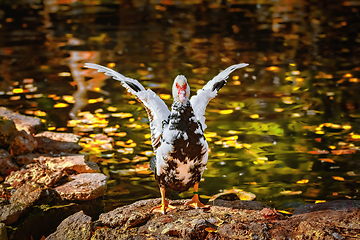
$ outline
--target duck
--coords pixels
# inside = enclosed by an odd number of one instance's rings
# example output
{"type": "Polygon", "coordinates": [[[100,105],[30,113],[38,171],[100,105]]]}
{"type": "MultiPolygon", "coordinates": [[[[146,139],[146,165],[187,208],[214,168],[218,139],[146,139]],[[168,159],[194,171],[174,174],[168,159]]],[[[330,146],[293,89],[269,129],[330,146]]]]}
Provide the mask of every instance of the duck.
{"type": "Polygon", "coordinates": [[[109,68],[93,63],[85,63],[85,67],[97,70],[121,82],[122,86],[126,88],[144,107],[148,115],[150,128],[152,145],[155,157],[151,159],[150,166],[154,171],[155,178],[159,186],[161,197],[161,204],[151,209],[151,212],[159,212],[165,214],[170,211],[176,209],[166,200],[165,193],[167,187],[180,193],[186,191],[192,186],[194,189],[194,194],[191,200],[185,204],[194,208],[206,208],[210,207],[200,202],[198,187],[203,173],[206,167],[209,153],[209,148],[204,133],[206,128],[205,119],[205,111],[209,101],[215,97],[220,89],[225,85],[230,74],[235,70],[246,67],[248,63],[241,63],[230,66],[221,72],[209,81],[190,98],[190,87],[186,77],[183,75],[176,76],[172,86],[173,103],[170,110],[165,103],[155,92],[150,89],[146,89],[136,80],[125,76],[109,68]]]}

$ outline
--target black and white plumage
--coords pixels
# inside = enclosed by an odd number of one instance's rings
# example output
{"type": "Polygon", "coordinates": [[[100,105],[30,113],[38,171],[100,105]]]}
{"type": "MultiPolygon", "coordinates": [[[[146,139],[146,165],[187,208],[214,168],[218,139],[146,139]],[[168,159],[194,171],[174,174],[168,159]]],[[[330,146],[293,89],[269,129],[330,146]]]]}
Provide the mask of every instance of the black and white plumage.
{"type": "Polygon", "coordinates": [[[155,163],[155,176],[159,185],[162,197],[162,203],[159,207],[155,207],[153,210],[165,213],[173,208],[165,199],[165,186],[182,193],[194,185],[194,196],[189,205],[196,207],[203,207],[198,198],[198,185],[207,162],[208,156],[208,146],[204,135],[204,131],[206,127],[204,114],[207,105],[210,100],[216,96],[218,91],[224,86],[230,73],[237,69],[242,68],[248,65],[244,63],[233,65],[221,72],[211,80],[201,89],[197,91],[197,94],[189,99],[190,92],[190,88],[185,77],[181,74],[175,78],[172,90],[174,101],[170,111],[161,98],[155,94],[152,90],[144,88],[137,80],[126,77],[119,73],[106,67],[91,63],[86,63],[85,67],[96,69],[117,80],[144,105],[149,117],[152,144],[156,158],[155,163]]]}

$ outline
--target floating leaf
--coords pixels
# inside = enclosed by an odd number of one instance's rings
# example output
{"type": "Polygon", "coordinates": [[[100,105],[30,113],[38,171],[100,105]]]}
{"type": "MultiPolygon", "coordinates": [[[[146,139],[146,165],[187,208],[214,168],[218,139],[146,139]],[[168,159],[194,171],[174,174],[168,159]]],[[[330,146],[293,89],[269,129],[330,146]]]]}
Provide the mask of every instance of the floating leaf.
{"type": "Polygon", "coordinates": [[[295,183],[300,184],[305,184],[309,182],[309,179],[301,179],[303,180],[299,180],[295,183]]]}
{"type": "Polygon", "coordinates": [[[254,119],[258,119],[259,117],[259,115],[257,114],[252,114],[254,115],[250,115],[250,118],[254,119]]]}
{"type": "Polygon", "coordinates": [[[333,179],[339,181],[344,181],[346,180],[342,177],[338,176],[332,176],[333,179]]]}
{"type": "Polygon", "coordinates": [[[125,113],[122,112],[118,113],[112,113],[111,116],[113,117],[128,118],[129,118],[133,116],[133,114],[129,113],[125,113]]]}
{"type": "Polygon", "coordinates": [[[24,91],[24,89],[20,88],[15,88],[11,91],[14,93],[23,93],[24,91]]]}
{"type": "Polygon", "coordinates": [[[226,110],[220,110],[218,111],[219,113],[224,115],[233,113],[233,109],[228,109],[226,110]]]}
{"type": "Polygon", "coordinates": [[[351,154],[357,153],[356,152],[356,150],[354,149],[341,149],[339,150],[332,150],[331,153],[335,155],[351,154]]]}
{"type": "Polygon", "coordinates": [[[335,163],[332,159],[328,158],[320,158],[318,159],[322,162],[335,163]]]}
{"type": "Polygon", "coordinates": [[[167,94],[160,94],[160,98],[166,100],[170,99],[171,97],[171,95],[167,94]]]}
{"type": "Polygon", "coordinates": [[[280,193],[280,194],[287,195],[297,195],[302,194],[302,191],[283,191],[281,192],[280,193]]]}
{"type": "Polygon", "coordinates": [[[58,76],[64,77],[68,77],[72,75],[71,74],[70,72],[60,72],[62,73],[58,73],[58,76]]]}
{"type": "Polygon", "coordinates": [[[280,70],[279,67],[275,66],[271,66],[265,69],[269,71],[278,72],[280,70]]]}
{"type": "Polygon", "coordinates": [[[66,103],[58,103],[53,106],[55,108],[64,108],[68,106],[68,104],[66,103]]]}

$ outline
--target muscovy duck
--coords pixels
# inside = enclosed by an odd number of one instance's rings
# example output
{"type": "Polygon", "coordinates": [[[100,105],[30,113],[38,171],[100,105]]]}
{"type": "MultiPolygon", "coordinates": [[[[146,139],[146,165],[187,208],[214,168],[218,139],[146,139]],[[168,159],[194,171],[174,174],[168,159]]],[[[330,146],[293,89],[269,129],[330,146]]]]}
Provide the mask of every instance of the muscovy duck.
{"type": "Polygon", "coordinates": [[[179,192],[184,192],[194,185],[194,197],[185,205],[189,205],[195,208],[204,208],[206,206],[200,202],[198,195],[198,186],[203,172],[206,166],[208,157],[208,145],[204,135],[204,131],[206,127],[204,114],[207,105],[210,100],[216,96],[218,91],[224,86],[230,73],[237,69],[247,66],[248,64],[244,63],[233,65],[221,72],[211,80],[201,89],[197,91],[197,95],[193,96],[189,100],[190,92],[190,88],[184,75],[178,75],[175,79],[172,88],[172,93],[174,101],[170,111],[162,99],[151,90],[143,87],[137,80],[126,77],[119,73],[106,67],[92,63],[86,63],[84,67],[95,69],[108,75],[119,81],[129,92],[133,94],[138,101],[142,103],[146,110],[149,118],[151,134],[152,145],[155,155],[155,160],[149,165],[155,165],[155,177],[159,186],[162,199],[161,205],[153,208],[151,211],[165,213],[175,208],[165,198],[165,186],[179,192]]]}

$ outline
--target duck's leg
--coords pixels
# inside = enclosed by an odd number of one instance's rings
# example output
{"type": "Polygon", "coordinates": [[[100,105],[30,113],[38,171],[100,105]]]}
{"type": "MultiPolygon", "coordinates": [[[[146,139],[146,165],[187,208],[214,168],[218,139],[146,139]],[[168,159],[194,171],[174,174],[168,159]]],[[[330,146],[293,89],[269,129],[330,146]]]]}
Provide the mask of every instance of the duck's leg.
{"type": "Polygon", "coordinates": [[[169,204],[169,203],[165,198],[165,187],[160,187],[160,191],[162,199],[162,201],[161,205],[155,207],[151,209],[151,212],[160,212],[164,214],[165,214],[170,211],[175,209],[177,208],[173,206],[169,204]]]}
{"type": "Polygon", "coordinates": [[[207,208],[211,207],[209,205],[205,205],[201,203],[198,196],[199,192],[198,191],[198,187],[199,183],[197,181],[194,186],[194,195],[192,199],[184,205],[188,205],[192,207],[197,209],[198,208],[207,208]]]}

